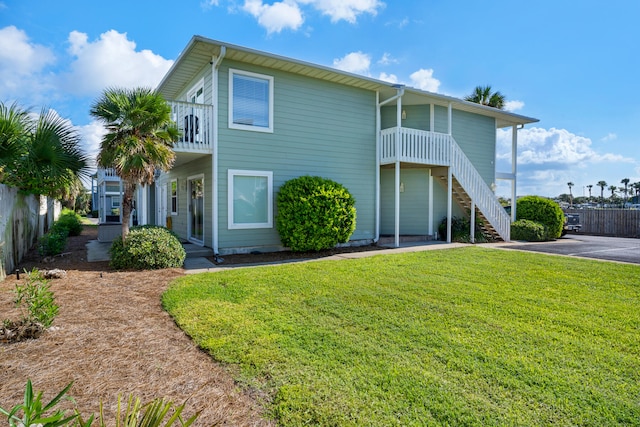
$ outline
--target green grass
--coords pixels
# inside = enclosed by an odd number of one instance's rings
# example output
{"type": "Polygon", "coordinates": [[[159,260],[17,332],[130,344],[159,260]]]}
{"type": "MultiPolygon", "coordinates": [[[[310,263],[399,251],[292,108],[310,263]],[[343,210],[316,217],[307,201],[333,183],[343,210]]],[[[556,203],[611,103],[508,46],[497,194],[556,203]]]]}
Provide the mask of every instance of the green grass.
{"type": "Polygon", "coordinates": [[[189,335],[215,359],[228,365],[242,384],[264,390],[271,399],[267,404],[272,416],[282,425],[366,425],[370,426],[453,425],[640,425],[640,267],[570,258],[471,247],[467,248],[373,257],[358,260],[330,261],[235,270],[190,276],[176,280],[163,297],[163,305],[189,335]]]}

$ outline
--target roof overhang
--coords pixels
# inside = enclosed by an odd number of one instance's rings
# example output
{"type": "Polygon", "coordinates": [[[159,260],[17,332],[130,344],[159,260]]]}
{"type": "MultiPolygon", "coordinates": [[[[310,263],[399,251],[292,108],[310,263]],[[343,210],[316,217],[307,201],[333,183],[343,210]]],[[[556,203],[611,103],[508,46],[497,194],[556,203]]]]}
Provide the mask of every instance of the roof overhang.
{"type": "MultiPolygon", "coordinates": [[[[195,35],[190,41],[158,86],[157,90],[167,99],[173,100],[186,90],[195,75],[219,56],[223,46],[226,50],[224,59],[242,62],[358,88],[379,92],[381,101],[391,98],[398,93],[398,85],[364,76],[354,74],[323,66],[218,41],[195,35]]],[[[431,104],[447,106],[451,103],[453,108],[495,118],[499,128],[538,122],[538,119],[532,118],[485,106],[448,96],[406,87],[402,101],[403,105],[418,105],[431,104]]]]}

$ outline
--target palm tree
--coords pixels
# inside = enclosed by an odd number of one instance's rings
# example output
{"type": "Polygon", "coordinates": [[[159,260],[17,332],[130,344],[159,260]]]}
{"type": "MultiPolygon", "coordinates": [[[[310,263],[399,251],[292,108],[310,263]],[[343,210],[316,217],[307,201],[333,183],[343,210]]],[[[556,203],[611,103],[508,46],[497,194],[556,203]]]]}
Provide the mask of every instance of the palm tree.
{"type": "Polygon", "coordinates": [[[572,192],[572,188],[574,185],[574,183],[572,182],[568,182],[567,184],[569,189],[570,203],[570,207],[572,207],[573,199],[572,192]]]}
{"type": "Polygon", "coordinates": [[[505,97],[498,91],[492,92],[490,84],[486,86],[477,86],[474,90],[472,94],[465,97],[464,100],[500,109],[504,109],[505,103],[505,97]]]}
{"type": "Polygon", "coordinates": [[[112,167],[123,182],[124,192],[122,202],[122,238],[126,239],[129,232],[129,221],[133,203],[133,196],[138,184],[152,184],[156,170],[168,171],[172,167],[175,157],[172,144],[178,139],[179,133],[171,119],[171,108],[160,94],[148,88],[125,89],[121,88],[107,88],[91,108],[90,114],[104,123],[107,131],[102,140],[97,162],[100,167],[108,168],[112,167]]]}
{"type": "Polygon", "coordinates": [[[636,199],[635,203],[640,204],[640,181],[632,184],[631,183],[631,187],[635,190],[635,195],[636,199]]]}
{"type": "Polygon", "coordinates": [[[613,185],[612,185],[607,188],[611,191],[611,195],[610,198],[612,205],[614,202],[614,200],[616,195],[617,187],[613,185]]]}
{"type": "Polygon", "coordinates": [[[597,183],[597,187],[598,185],[601,189],[601,205],[604,205],[604,190],[607,186],[608,185],[605,180],[604,182],[603,180],[597,183]]]}
{"type": "Polygon", "coordinates": [[[33,194],[55,197],[72,185],[79,177],[88,176],[88,158],[80,147],[81,136],[74,126],[67,120],[59,116],[55,111],[43,109],[39,116],[33,117],[15,105],[7,107],[0,103],[0,126],[2,135],[0,139],[0,167],[3,171],[0,178],[1,182],[33,194]]]}
{"type": "Polygon", "coordinates": [[[589,193],[589,201],[591,201],[592,195],[592,191],[593,185],[590,184],[588,185],[587,186],[589,193]]]}
{"type": "Polygon", "coordinates": [[[623,191],[625,196],[624,200],[625,204],[626,205],[628,193],[628,185],[630,181],[630,179],[629,178],[625,178],[621,180],[621,183],[624,184],[624,189],[621,191],[623,191]]]}

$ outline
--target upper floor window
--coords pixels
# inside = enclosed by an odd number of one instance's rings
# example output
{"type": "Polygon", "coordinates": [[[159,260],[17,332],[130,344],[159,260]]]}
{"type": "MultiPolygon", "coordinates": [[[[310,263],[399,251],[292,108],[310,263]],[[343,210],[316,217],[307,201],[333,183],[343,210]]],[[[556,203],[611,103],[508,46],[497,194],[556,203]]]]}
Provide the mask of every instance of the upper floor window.
{"type": "Polygon", "coordinates": [[[229,69],[229,128],[266,132],[273,132],[273,77],[234,69],[229,69]]]}

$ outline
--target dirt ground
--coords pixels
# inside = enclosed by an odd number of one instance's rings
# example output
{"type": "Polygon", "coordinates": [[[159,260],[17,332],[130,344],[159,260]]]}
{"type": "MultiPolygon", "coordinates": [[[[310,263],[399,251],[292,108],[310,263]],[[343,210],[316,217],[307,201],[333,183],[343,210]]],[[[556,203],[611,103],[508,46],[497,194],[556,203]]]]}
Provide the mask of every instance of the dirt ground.
{"type": "MultiPolygon", "coordinates": [[[[159,396],[179,404],[186,401],[185,415],[189,416],[200,410],[197,426],[258,426],[273,425],[265,417],[256,393],[240,389],[227,370],[198,349],[161,308],[160,296],[171,280],[184,274],[181,269],[138,272],[116,272],[109,270],[107,263],[86,263],[86,241],[96,238],[96,227],[86,227],[82,235],[70,238],[65,254],[46,264],[33,252],[19,265],[20,271],[33,268],[66,270],[67,278],[51,280],[51,287],[60,309],[52,327],[37,339],[11,344],[0,344],[0,406],[7,409],[22,402],[26,381],[30,377],[35,390],[44,391],[44,399],[51,399],[70,382],[74,382],[69,394],[75,399],[78,409],[86,416],[99,411],[99,402],[103,400],[107,424],[113,424],[115,409],[119,393],[125,400],[131,392],[146,402],[159,396]]],[[[0,282],[0,320],[19,316],[13,304],[13,290],[18,282],[14,274],[0,282]]]]}

